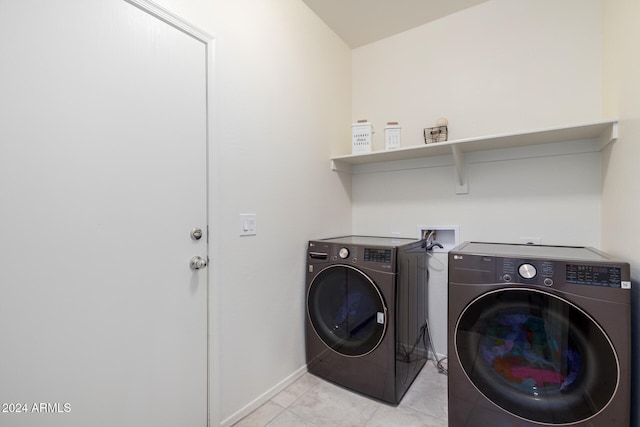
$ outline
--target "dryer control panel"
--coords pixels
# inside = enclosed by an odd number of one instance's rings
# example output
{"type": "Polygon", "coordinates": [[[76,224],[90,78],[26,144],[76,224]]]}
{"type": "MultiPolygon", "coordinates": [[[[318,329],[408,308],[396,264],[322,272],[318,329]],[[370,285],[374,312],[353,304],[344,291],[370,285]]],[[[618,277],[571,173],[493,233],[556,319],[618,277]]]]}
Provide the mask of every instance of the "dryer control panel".
{"type": "Polygon", "coordinates": [[[329,245],[328,258],[331,262],[341,262],[382,271],[391,271],[395,270],[395,248],[389,248],[371,247],[359,245],[351,245],[339,243],[334,243],[329,245]]]}
{"type": "Polygon", "coordinates": [[[317,241],[312,241],[309,243],[308,256],[308,268],[310,273],[314,271],[316,266],[343,263],[384,272],[396,272],[396,259],[397,251],[395,248],[373,247],[358,245],[352,245],[340,243],[325,243],[317,241]]]}
{"type": "Polygon", "coordinates": [[[399,270],[397,259],[402,254],[415,254],[424,255],[425,251],[422,240],[389,237],[355,236],[343,236],[334,238],[309,241],[307,254],[308,258],[308,272],[312,273],[317,270],[331,264],[341,263],[364,269],[385,273],[397,274],[399,270]]]}
{"type": "Polygon", "coordinates": [[[392,250],[388,248],[372,248],[364,247],[364,260],[368,262],[373,262],[386,263],[390,264],[392,261],[392,250]]]}

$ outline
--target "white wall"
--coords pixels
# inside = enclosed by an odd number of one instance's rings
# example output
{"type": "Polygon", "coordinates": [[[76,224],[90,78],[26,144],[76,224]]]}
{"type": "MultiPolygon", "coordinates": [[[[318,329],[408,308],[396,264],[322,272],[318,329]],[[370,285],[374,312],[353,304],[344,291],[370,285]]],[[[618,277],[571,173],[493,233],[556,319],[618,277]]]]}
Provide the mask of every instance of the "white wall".
{"type": "Polygon", "coordinates": [[[349,48],[315,15],[300,0],[236,0],[232,1],[162,0],[164,6],[215,36],[215,120],[213,156],[212,196],[214,201],[212,240],[212,331],[214,335],[212,386],[213,424],[229,425],[262,402],[276,386],[304,368],[304,279],[306,242],[310,239],[350,233],[351,227],[350,182],[330,171],[329,157],[333,145],[350,137],[351,57],[349,48]],[[257,236],[239,237],[239,213],[257,213],[257,236]]]}
{"type": "MultiPolygon", "coordinates": [[[[639,265],[638,245],[625,238],[638,229],[630,216],[639,206],[625,194],[637,190],[637,169],[631,165],[639,150],[629,142],[640,134],[637,124],[638,62],[630,53],[638,36],[630,17],[638,18],[638,7],[629,0],[616,12],[612,0],[605,0],[605,55],[602,51],[601,0],[524,1],[494,0],[352,52],[299,1],[159,0],[161,4],[216,36],[215,123],[213,194],[217,206],[212,214],[214,363],[212,376],[214,421],[228,424],[243,414],[269,390],[304,366],[303,297],[304,244],[307,239],[346,233],[387,234],[394,232],[413,238],[416,224],[460,224],[461,240],[516,240],[519,236],[542,237],[547,244],[587,244],[626,254],[639,265]],[[606,99],[605,117],[625,116],[620,139],[603,155],[573,143],[468,155],[469,195],[455,195],[450,158],[419,160],[413,170],[375,172],[361,167],[353,177],[328,171],[328,156],[349,153],[349,123],[366,117],[376,125],[375,148],[382,149],[384,123],[395,119],[403,126],[403,146],[422,144],[422,130],[440,117],[450,118],[450,139],[539,128],[600,119],[602,112],[602,64],[614,60],[629,71],[605,65],[605,93],[615,89],[616,97],[606,99]],[[237,231],[239,212],[258,213],[258,236],[239,238],[237,231]],[[628,23],[628,39],[613,31],[618,18],[628,23]],[[607,206],[628,206],[628,213],[607,206]],[[319,200],[332,200],[330,207],[319,200]],[[353,214],[350,206],[353,189],[353,214]]],[[[442,254],[432,259],[433,301],[440,310],[433,321],[437,350],[444,354],[446,263],[442,254]]]]}
{"type": "Polygon", "coordinates": [[[540,0],[493,0],[378,42],[353,50],[353,120],[365,118],[374,123],[376,149],[384,149],[383,129],[387,121],[399,121],[402,128],[402,146],[423,144],[422,128],[434,126],[437,117],[449,118],[449,139],[455,139],[569,124],[601,118],[601,28],[599,0],[540,0]]]}
{"type": "MultiPolygon", "coordinates": [[[[461,12],[353,51],[353,98],[352,119],[368,118],[376,129],[374,149],[384,149],[383,127],[387,121],[398,121],[402,127],[402,146],[423,144],[422,129],[433,125],[438,117],[449,118],[450,139],[455,139],[565,125],[601,119],[601,0],[528,1],[493,0],[461,12]]],[[[413,159],[400,165],[356,167],[352,179],[353,233],[416,237],[416,225],[460,225],[460,240],[518,242],[520,237],[541,237],[543,243],[600,246],[601,206],[601,153],[576,142],[466,154],[469,194],[456,196],[452,158],[413,159]]],[[[446,255],[434,255],[432,273],[430,314],[436,350],[446,354],[446,255]]]]}
{"type": "Polygon", "coordinates": [[[605,0],[603,9],[604,35],[603,63],[604,87],[604,115],[620,118],[620,133],[618,141],[608,147],[603,160],[603,247],[608,251],[624,258],[633,263],[635,280],[640,280],[640,222],[637,215],[640,210],[640,169],[638,161],[640,157],[640,82],[640,58],[632,53],[637,47],[640,36],[640,29],[637,24],[640,17],[640,3],[632,0],[605,0]]]}
{"type": "Polygon", "coordinates": [[[640,224],[638,220],[640,209],[640,143],[640,59],[636,53],[640,36],[640,29],[637,24],[640,20],[640,3],[634,0],[603,0],[603,110],[606,115],[620,118],[620,134],[617,142],[610,145],[604,153],[603,162],[602,242],[604,250],[628,261],[632,268],[632,291],[633,359],[635,363],[632,369],[634,374],[632,404],[632,425],[637,425],[640,421],[640,408],[637,403],[640,398],[640,367],[638,363],[640,351],[640,290],[640,224]]]}

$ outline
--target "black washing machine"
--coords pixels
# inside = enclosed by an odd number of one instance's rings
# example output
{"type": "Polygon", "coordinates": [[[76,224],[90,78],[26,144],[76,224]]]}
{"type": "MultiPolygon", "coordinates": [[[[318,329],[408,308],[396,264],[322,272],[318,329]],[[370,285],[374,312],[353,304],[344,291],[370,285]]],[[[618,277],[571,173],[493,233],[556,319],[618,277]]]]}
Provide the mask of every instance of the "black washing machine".
{"type": "Polygon", "coordinates": [[[423,242],[409,239],[357,236],[309,241],[307,255],[306,291],[306,357],[309,372],[334,383],[365,395],[393,404],[398,404],[426,361],[427,354],[421,341],[427,317],[427,255],[423,242]]]}
{"type": "Polygon", "coordinates": [[[448,373],[449,427],[554,426],[628,427],[630,420],[630,264],[614,261],[608,255],[591,248],[466,242],[449,253],[448,373]]]}

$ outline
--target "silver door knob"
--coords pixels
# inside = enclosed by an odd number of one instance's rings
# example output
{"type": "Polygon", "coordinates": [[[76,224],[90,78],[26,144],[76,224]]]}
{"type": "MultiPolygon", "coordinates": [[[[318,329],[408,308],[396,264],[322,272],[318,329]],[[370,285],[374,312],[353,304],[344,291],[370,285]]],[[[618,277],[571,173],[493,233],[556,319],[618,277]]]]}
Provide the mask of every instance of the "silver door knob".
{"type": "Polygon", "coordinates": [[[190,235],[193,240],[198,240],[202,238],[203,234],[203,230],[197,227],[194,227],[191,231],[190,235]]]}
{"type": "Polygon", "coordinates": [[[199,256],[195,256],[191,259],[190,264],[190,266],[192,270],[198,270],[206,267],[207,265],[207,260],[199,256]]]}

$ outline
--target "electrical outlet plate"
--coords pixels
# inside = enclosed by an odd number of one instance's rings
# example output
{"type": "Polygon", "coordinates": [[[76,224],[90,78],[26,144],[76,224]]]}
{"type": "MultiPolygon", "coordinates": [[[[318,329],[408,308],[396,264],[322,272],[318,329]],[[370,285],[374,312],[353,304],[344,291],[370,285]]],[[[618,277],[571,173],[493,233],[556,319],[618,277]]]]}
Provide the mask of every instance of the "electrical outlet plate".
{"type": "Polygon", "coordinates": [[[459,225],[453,225],[446,226],[436,225],[419,225],[417,228],[418,238],[421,239],[425,238],[429,231],[434,230],[436,237],[434,240],[443,245],[444,248],[433,247],[433,252],[440,252],[444,253],[448,252],[459,244],[459,225]]]}

